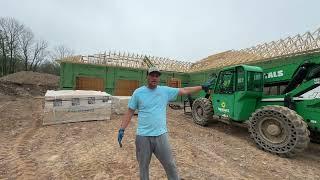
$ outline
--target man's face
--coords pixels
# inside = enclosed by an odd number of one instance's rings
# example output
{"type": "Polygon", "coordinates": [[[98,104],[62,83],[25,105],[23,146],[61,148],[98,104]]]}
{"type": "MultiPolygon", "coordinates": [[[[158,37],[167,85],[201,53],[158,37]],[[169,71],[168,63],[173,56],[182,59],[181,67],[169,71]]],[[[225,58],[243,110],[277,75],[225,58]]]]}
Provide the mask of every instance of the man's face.
{"type": "Polygon", "coordinates": [[[148,86],[151,88],[155,88],[158,84],[160,80],[160,74],[157,72],[151,72],[147,77],[148,82],[148,86]]]}

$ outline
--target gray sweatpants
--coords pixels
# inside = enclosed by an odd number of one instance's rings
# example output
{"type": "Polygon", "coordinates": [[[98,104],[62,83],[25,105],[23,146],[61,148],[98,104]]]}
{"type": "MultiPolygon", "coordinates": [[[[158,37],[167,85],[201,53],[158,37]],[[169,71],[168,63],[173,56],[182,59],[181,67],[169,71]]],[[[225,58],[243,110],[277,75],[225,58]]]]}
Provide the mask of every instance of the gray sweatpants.
{"type": "Polygon", "coordinates": [[[135,145],[136,143],[136,156],[139,164],[140,174],[140,179],[143,180],[149,180],[149,166],[152,155],[153,152],[157,158],[160,162],[164,168],[168,179],[171,180],[178,180],[179,178],[177,171],[177,169],[173,158],[170,146],[167,133],[166,133],[159,136],[141,136],[137,135],[136,138],[135,145]]]}

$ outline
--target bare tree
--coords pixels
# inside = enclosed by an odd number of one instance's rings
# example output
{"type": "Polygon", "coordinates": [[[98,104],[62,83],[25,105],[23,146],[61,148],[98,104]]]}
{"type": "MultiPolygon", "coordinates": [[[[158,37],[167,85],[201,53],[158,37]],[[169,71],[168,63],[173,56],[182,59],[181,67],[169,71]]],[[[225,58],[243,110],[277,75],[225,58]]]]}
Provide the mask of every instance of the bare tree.
{"type": "Polygon", "coordinates": [[[5,44],[5,40],[4,36],[3,31],[4,30],[0,29],[0,57],[1,63],[0,61],[1,65],[0,63],[1,71],[1,76],[5,75],[6,68],[7,56],[7,51],[6,51],[7,49],[5,44]]]}
{"type": "Polygon", "coordinates": [[[51,55],[52,60],[60,60],[67,57],[72,56],[74,55],[74,51],[71,49],[63,45],[58,45],[60,46],[56,46],[51,54],[51,55]]]}
{"type": "Polygon", "coordinates": [[[41,40],[37,42],[36,42],[33,49],[33,54],[30,62],[30,66],[29,70],[36,71],[39,65],[43,62],[44,62],[47,57],[49,53],[46,49],[47,49],[48,45],[47,41],[41,40]]]}
{"type": "Polygon", "coordinates": [[[34,42],[34,34],[30,31],[32,30],[25,29],[25,30],[22,34],[20,40],[21,49],[23,61],[24,66],[24,70],[27,71],[29,70],[28,65],[31,57],[30,53],[32,50],[32,46],[34,42]]]}
{"type": "Polygon", "coordinates": [[[3,70],[3,74],[12,73],[15,71],[15,67],[17,62],[19,59],[19,40],[20,36],[24,29],[24,25],[19,23],[16,19],[7,17],[5,18],[0,18],[1,39],[2,46],[1,46],[3,61],[2,66],[3,70]]]}
{"type": "Polygon", "coordinates": [[[72,56],[74,55],[73,50],[63,45],[60,45],[55,47],[51,50],[49,58],[45,59],[47,60],[41,64],[38,71],[41,72],[53,74],[58,75],[60,74],[60,64],[55,60],[60,60],[67,57],[72,56]]]}
{"type": "Polygon", "coordinates": [[[48,44],[47,42],[43,40],[35,41],[33,32],[29,29],[26,28],[23,32],[20,39],[20,43],[21,55],[23,62],[24,66],[24,70],[29,71],[29,70],[34,71],[36,71],[38,67],[48,56],[48,52],[47,50],[48,44]]]}

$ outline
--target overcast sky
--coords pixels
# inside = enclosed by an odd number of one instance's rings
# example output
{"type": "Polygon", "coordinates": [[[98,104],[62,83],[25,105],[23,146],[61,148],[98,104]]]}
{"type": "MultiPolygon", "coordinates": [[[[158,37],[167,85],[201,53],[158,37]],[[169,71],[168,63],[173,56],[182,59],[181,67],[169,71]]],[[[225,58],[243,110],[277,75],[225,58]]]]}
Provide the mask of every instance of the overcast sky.
{"type": "Polygon", "coordinates": [[[210,55],[228,50],[246,48],[262,43],[315,30],[320,27],[320,0],[215,0],[127,0],[0,0],[0,17],[13,17],[31,29],[37,37],[48,41],[51,47],[62,44],[72,49],[78,54],[87,55],[112,50],[166,57],[181,60],[194,62],[210,55]]]}

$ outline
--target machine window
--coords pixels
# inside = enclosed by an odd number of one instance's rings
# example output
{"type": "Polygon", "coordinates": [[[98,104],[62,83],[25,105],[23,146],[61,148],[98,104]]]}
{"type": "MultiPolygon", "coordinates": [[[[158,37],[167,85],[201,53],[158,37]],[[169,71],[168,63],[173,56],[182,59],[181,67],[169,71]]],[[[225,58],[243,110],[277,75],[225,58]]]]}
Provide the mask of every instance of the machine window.
{"type": "Polygon", "coordinates": [[[278,95],[279,94],[278,87],[279,86],[271,86],[270,89],[270,95],[278,95]]]}
{"type": "Polygon", "coordinates": [[[219,77],[218,85],[215,91],[217,93],[225,94],[229,94],[233,93],[233,87],[234,71],[222,71],[219,77]]]}
{"type": "Polygon", "coordinates": [[[263,85],[262,80],[263,76],[261,72],[258,72],[248,71],[248,77],[247,90],[250,91],[254,91],[258,92],[263,91],[263,85]]]}
{"type": "Polygon", "coordinates": [[[264,94],[267,95],[281,95],[284,90],[287,86],[287,84],[279,84],[281,85],[268,86],[264,87],[264,94]]]}
{"type": "Polygon", "coordinates": [[[244,79],[245,81],[245,76],[244,69],[242,67],[238,67],[237,70],[237,75],[236,86],[236,90],[239,91],[244,91],[245,89],[245,83],[244,79]]]}

